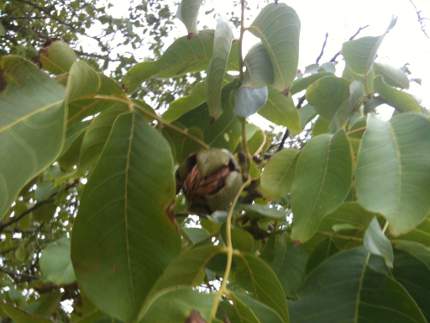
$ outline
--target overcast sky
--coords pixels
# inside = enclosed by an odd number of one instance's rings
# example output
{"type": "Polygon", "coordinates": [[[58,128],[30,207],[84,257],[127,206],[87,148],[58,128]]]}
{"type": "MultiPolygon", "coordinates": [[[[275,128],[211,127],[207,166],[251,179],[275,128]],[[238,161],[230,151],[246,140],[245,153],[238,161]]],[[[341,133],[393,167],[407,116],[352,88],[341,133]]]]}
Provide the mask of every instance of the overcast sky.
{"type": "MultiPolygon", "coordinates": [[[[393,16],[399,17],[396,26],[386,37],[379,51],[377,60],[400,67],[409,62],[413,78],[422,78],[422,86],[412,83],[410,91],[428,108],[430,108],[430,41],[420,29],[415,10],[409,0],[290,0],[285,2],[296,10],[301,20],[300,69],[314,62],[320,51],[326,31],[329,35],[325,54],[321,62],[328,60],[341,48],[343,42],[349,38],[360,26],[369,25],[360,35],[379,35],[385,31],[393,16]]],[[[204,11],[214,8],[216,13],[223,16],[232,11],[239,13],[239,8],[233,6],[233,0],[205,0],[200,13],[199,28],[207,27],[214,29],[216,22],[212,15],[204,16],[204,11]]],[[[115,8],[111,13],[119,17],[127,17],[128,1],[116,1],[115,8]]],[[[422,16],[430,18],[430,0],[414,0],[415,5],[422,11],[422,16]]],[[[177,33],[172,35],[170,42],[186,33],[184,26],[176,19],[177,33]]],[[[248,25],[258,13],[258,10],[247,10],[248,25]]],[[[245,52],[255,41],[249,34],[245,39],[245,52]]],[[[253,8],[263,5],[264,1],[248,0],[248,4],[253,8]]],[[[172,0],[159,0],[169,3],[173,9],[178,1],[172,0]]],[[[430,19],[427,23],[429,34],[430,32],[430,19]]]]}

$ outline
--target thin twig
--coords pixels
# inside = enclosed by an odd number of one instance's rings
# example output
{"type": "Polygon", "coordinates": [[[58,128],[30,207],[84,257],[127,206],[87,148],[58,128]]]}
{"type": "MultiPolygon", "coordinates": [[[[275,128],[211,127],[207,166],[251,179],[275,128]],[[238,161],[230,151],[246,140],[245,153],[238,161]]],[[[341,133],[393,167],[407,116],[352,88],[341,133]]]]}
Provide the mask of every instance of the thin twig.
{"type": "Polygon", "coordinates": [[[245,0],[241,0],[241,20],[240,29],[239,48],[239,65],[240,79],[242,82],[243,78],[243,56],[242,47],[244,32],[245,31],[244,24],[245,3],[245,0]]]}
{"type": "MultiPolygon", "coordinates": [[[[366,26],[359,27],[357,31],[348,39],[349,41],[353,40],[365,29],[369,27],[369,25],[364,25],[366,26]]],[[[341,53],[341,51],[338,51],[329,61],[333,63],[335,63],[338,57],[341,53]]]]}
{"type": "Polygon", "coordinates": [[[328,38],[328,34],[326,31],[324,41],[320,52],[316,60],[316,64],[320,64],[319,63],[323,55],[327,44],[328,38]]]}
{"type": "Polygon", "coordinates": [[[234,251],[232,241],[232,235],[231,231],[232,223],[232,219],[235,207],[241,194],[246,187],[250,184],[251,180],[249,177],[242,185],[239,190],[236,194],[232,203],[229,209],[226,220],[226,254],[227,258],[226,265],[221,285],[218,291],[215,295],[214,300],[212,304],[210,318],[209,323],[212,322],[216,315],[221,298],[227,291],[227,285],[229,277],[231,270],[232,262],[234,251]]]}
{"type": "Polygon", "coordinates": [[[55,197],[60,193],[68,190],[71,188],[76,186],[79,182],[80,181],[73,181],[75,182],[69,184],[62,189],[58,191],[51,194],[48,198],[37,203],[35,205],[24,211],[20,214],[12,218],[8,221],[1,223],[0,224],[0,232],[1,232],[6,228],[18,222],[28,215],[30,214],[44,205],[49,203],[52,202],[55,197]]]}
{"type": "Polygon", "coordinates": [[[414,2],[413,0],[409,0],[409,1],[414,8],[417,18],[418,22],[420,26],[421,30],[427,38],[430,38],[430,37],[426,29],[426,28],[424,21],[426,20],[430,20],[427,18],[422,16],[422,11],[418,9],[418,8],[414,2]]]}
{"type": "Polygon", "coordinates": [[[126,105],[135,107],[142,113],[148,117],[157,120],[161,124],[167,128],[169,128],[175,131],[183,136],[188,138],[198,144],[205,149],[211,148],[204,142],[198,138],[192,135],[185,129],[176,126],[172,124],[167,122],[160,117],[156,114],[152,113],[145,109],[137,103],[130,100],[131,99],[111,96],[97,95],[91,98],[95,99],[119,102],[126,104],[126,105]]]}

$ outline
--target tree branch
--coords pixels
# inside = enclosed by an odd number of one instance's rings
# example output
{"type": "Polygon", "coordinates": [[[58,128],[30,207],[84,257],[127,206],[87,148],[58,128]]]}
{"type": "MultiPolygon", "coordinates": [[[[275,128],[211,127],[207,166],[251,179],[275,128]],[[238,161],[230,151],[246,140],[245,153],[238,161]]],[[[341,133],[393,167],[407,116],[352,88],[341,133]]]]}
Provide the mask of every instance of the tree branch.
{"type": "MultiPolygon", "coordinates": [[[[366,26],[359,27],[357,31],[348,39],[349,41],[353,40],[365,29],[369,27],[369,25],[364,25],[366,26]]],[[[337,52],[329,61],[335,63],[338,57],[341,53],[341,50],[337,52]]]]}
{"type": "Polygon", "coordinates": [[[320,64],[319,63],[324,53],[327,43],[328,37],[328,33],[325,33],[325,37],[320,53],[317,58],[316,60],[316,64],[320,64]]]}
{"type": "Polygon", "coordinates": [[[68,190],[71,188],[76,186],[79,182],[78,180],[75,181],[65,186],[64,189],[58,191],[51,194],[48,198],[37,203],[33,206],[26,210],[20,214],[12,218],[8,221],[4,222],[0,222],[0,233],[6,228],[18,222],[34,211],[38,209],[44,205],[49,203],[53,201],[56,196],[60,193],[68,190]]]}
{"type": "Polygon", "coordinates": [[[409,0],[410,3],[414,8],[417,18],[418,22],[420,26],[421,30],[426,37],[430,39],[429,33],[427,32],[424,20],[428,20],[430,19],[422,16],[422,11],[418,9],[418,8],[414,2],[413,0],[409,0]]]}

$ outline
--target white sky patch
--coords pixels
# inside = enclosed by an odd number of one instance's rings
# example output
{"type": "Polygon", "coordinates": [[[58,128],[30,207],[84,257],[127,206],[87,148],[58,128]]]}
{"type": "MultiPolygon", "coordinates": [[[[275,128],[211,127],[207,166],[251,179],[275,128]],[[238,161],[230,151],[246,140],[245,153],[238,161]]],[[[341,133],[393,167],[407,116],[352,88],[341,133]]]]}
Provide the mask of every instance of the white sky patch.
{"type": "MultiPolygon", "coordinates": [[[[421,86],[412,82],[409,90],[425,107],[430,108],[430,39],[426,38],[420,28],[414,8],[408,0],[363,0],[359,1],[345,0],[290,0],[285,2],[296,10],[301,20],[301,36],[299,69],[304,70],[305,66],[314,63],[320,51],[326,31],[329,35],[324,55],[320,62],[328,61],[334,54],[340,50],[343,43],[362,26],[369,25],[359,36],[376,36],[381,34],[385,31],[393,16],[398,17],[397,24],[386,37],[382,44],[378,53],[377,61],[400,67],[408,63],[413,78],[419,78],[423,81],[421,86]]],[[[225,17],[229,12],[233,12],[239,17],[239,6],[233,6],[233,0],[206,0],[201,8],[198,25],[199,29],[206,28],[215,28],[216,22],[215,16],[225,17]],[[208,15],[203,14],[212,9],[216,9],[208,15]]],[[[116,1],[109,13],[116,17],[127,17],[129,3],[125,1],[116,1]]],[[[117,48],[113,54],[132,53],[139,61],[151,55],[145,48],[134,50],[129,48],[117,48]]],[[[250,24],[265,2],[257,0],[247,0],[248,4],[253,8],[260,7],[246,12],[246,25],[250,24]]],[[[186,29],[179,20],[175,19],[175,32],[170,34],[165,43],[166,47],[177,38],[186,34],[186,29]]],[[[430,18],[430,0],[414,0],[415,4],[422,12],[423,17],[430,18]]],[[[244,54],[258,40],[247,32],[244,41],[244,54]]],[[[169,4],[172,12],[176,12],[175,6],[180,1],[170,0],[165,0],[160,2],[169,4]]],[[[80,41],[85,48],[92,48],[91,40],[81,36],[80,41]]],[[[96,33],[102,27],[96,25],[92,30],[96,33]]],[[[235,36],[238,37],[238,30],[235,30],[235,36]]]]}

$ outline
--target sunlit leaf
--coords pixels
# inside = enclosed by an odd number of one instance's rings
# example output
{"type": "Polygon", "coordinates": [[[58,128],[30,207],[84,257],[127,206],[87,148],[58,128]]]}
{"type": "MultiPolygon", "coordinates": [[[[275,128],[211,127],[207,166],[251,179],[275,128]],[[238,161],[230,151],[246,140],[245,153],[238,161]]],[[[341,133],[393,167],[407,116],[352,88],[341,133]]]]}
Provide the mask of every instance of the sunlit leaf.
{"type": "Polygon", "coordinates": [[[375,63],[373,67],[376,75],[382,75],[384,80],[388,84],[392,86],[401,88],[405,89],[409,88],[409,80],[407,76],[401,69],[393,67],[389,65],[380,63],[375,63]]]}

